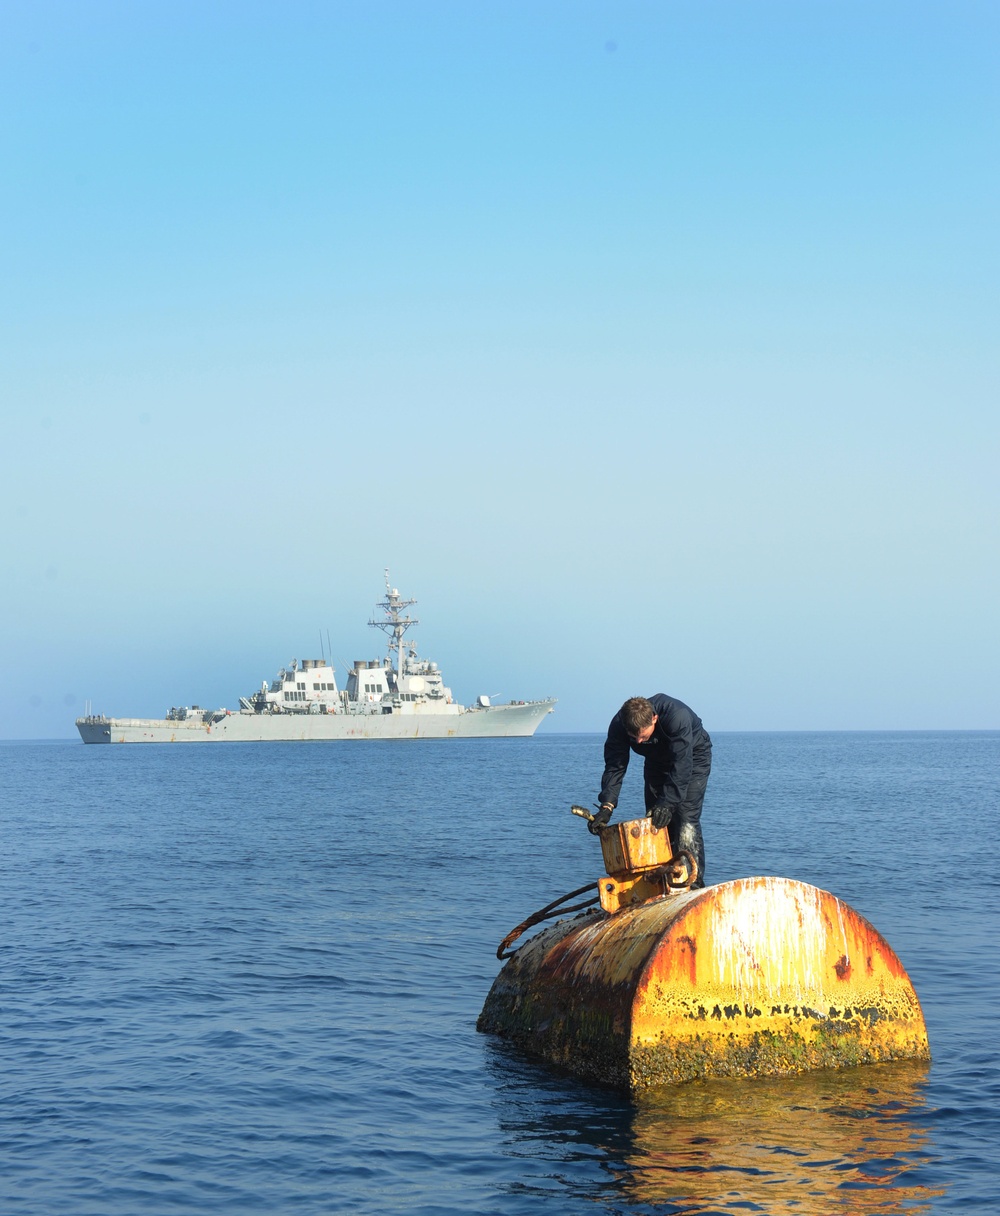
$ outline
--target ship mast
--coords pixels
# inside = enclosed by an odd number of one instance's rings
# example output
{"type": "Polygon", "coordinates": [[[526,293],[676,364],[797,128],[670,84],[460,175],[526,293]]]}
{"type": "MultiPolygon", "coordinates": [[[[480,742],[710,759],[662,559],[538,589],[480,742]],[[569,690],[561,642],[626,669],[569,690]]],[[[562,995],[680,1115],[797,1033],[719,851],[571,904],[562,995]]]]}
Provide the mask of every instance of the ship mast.
{"type": "Polygon", "coordinates": [[[402,600],[397,589],[391,587],[388,568],[385,572],[386,586],[386,598],[375,606],[385,611],[387,620],[371,620],[367,623],[372,627],[379,628],[389,635],[391,639],[388,646],[391,667],[391,653],[394,649],[397,653],[397,678],[400,682],[404,674],[404,654],[403,637],[407,629],[420,622],[401,614],[409,607],[417,602],[415,599],[402,600]]]}

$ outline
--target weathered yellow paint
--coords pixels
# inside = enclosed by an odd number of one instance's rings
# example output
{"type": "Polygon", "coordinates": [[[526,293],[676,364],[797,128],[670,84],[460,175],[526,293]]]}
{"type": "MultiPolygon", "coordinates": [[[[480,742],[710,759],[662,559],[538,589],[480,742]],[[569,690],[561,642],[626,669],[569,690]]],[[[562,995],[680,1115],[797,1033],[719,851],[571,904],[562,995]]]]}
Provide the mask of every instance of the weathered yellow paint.
{"type": "Polygon", "coordinates": [[[750,878],[628,906],[613,916],[594,911],[556,924],[521,947],[496,979],[480,1017],[479,1029],[508,1036],[529,1051],[586,1077],[634,1088],[712,1076],[782,1075],[814,1068],[837,1067],[901,1058],[929,1058],[923,1015],[909,978],[893,951],[872,926],[835,896],[811,886],[780,878],[750,878]]]}
{"type": "Polygon", "coordinates": [[[669,894],[670,890],[665,872],[661,870],[645,874],[617,877],[608,876],[600,881],[598,885],[600,902],[604,911],[613,914],[634,903],[638,903],[669,894]]]}
{"type": "Polygon", "coordinates": [[[615,914],[628,906],[671,894],[672,889],[692,884],[696,875],[690,854],[682,853],[678,858],[674,858],[667,828],[654,828],[648,817],[606,825],[599,832],[603,858],[608,875],[597,884],[601,906],[606,913],[615,914]]]}
{"type": "Polygon", "coordinates": [[[648,818],[608,824],[599,832],[603,858],[609,876],[628,875],[665,865],[673,858],[667,828],[655,829],[648,818]]]}

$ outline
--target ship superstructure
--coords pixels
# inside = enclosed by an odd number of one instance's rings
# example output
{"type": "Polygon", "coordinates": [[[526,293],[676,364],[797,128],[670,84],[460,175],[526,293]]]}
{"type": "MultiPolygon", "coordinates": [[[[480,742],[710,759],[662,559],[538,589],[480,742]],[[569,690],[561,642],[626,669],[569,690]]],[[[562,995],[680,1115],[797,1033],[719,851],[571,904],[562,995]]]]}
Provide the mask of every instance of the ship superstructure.
{"type": "Polygon", "coordinates": [[[404,635],[419,622],[405,614],[416,601],[403,599],[386,574],[386,596],[377,606],[384,615],[367,623],[390,636],[385,658],[355,660],[347,672],[346,688],[338,688],[334,666],[326,657],[294,660],[255,692],[239,699],[239,710],[207,710],[195,705],[171,708],[164,719],[111,718],[91,713],[75,722],[85,743],[137,742],[242,741],[365,738],[369,739],[530,736],[555,703],[553,698],[493,705],[485,694],[469,707],[456,703],[436,663],[419,657],[414,643],[404,635]]]}

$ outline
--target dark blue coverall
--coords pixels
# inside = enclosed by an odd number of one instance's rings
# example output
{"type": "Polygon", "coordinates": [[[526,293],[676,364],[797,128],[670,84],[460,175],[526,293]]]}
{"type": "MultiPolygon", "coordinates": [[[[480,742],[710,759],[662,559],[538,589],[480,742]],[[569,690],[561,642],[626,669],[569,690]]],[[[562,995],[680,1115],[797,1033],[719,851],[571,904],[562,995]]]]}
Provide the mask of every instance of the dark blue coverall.
{"type": "Polygon", "coordinates": [[[657,806],[669,806],[673,810],[668,830],[673,851],[685,848],[695,856],[698,866],[697,888],[704,885],[704,846],[700,822],[703,800],[711,768],[711,740],[699,717],[683,702],[660,693],[647,697],[658,719],[651,738],[646,744],[630,740],[619,711],[610,723],[604,749],[605,765],[598,802],[616,807],[631,751],[644,757],[644,796],[647,815],[657,806]]]}

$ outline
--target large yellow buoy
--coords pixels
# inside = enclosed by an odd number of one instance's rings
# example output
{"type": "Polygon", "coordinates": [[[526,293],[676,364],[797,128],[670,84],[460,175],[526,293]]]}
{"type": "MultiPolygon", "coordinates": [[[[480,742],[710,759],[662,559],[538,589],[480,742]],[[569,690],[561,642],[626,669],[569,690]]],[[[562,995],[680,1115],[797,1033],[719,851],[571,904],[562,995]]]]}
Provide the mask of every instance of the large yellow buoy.
{"type": "MultiPolygon", "coordinates": [[[[599,893],[618,910],[594,909],[550,926],[517,950],[495,980],[478,1022],[478,1029],[508,1038],[532,1054],[586,1078],[632,1089],[705,1077],[773,1075],[907,1058],[930,1058],[923,1014],[909,977],[889,945],[867,921],[832,894],[803,883],[776,877],[754,877],[672,894],[669,881],[650,897],[619,905],[617,900],[633,879],[636,891],[646,895],[653,870],[628,875],[622,868],[598,885],[599,893]]],[[[633,825],[615,825],[620,840],[633,825]]]]}

